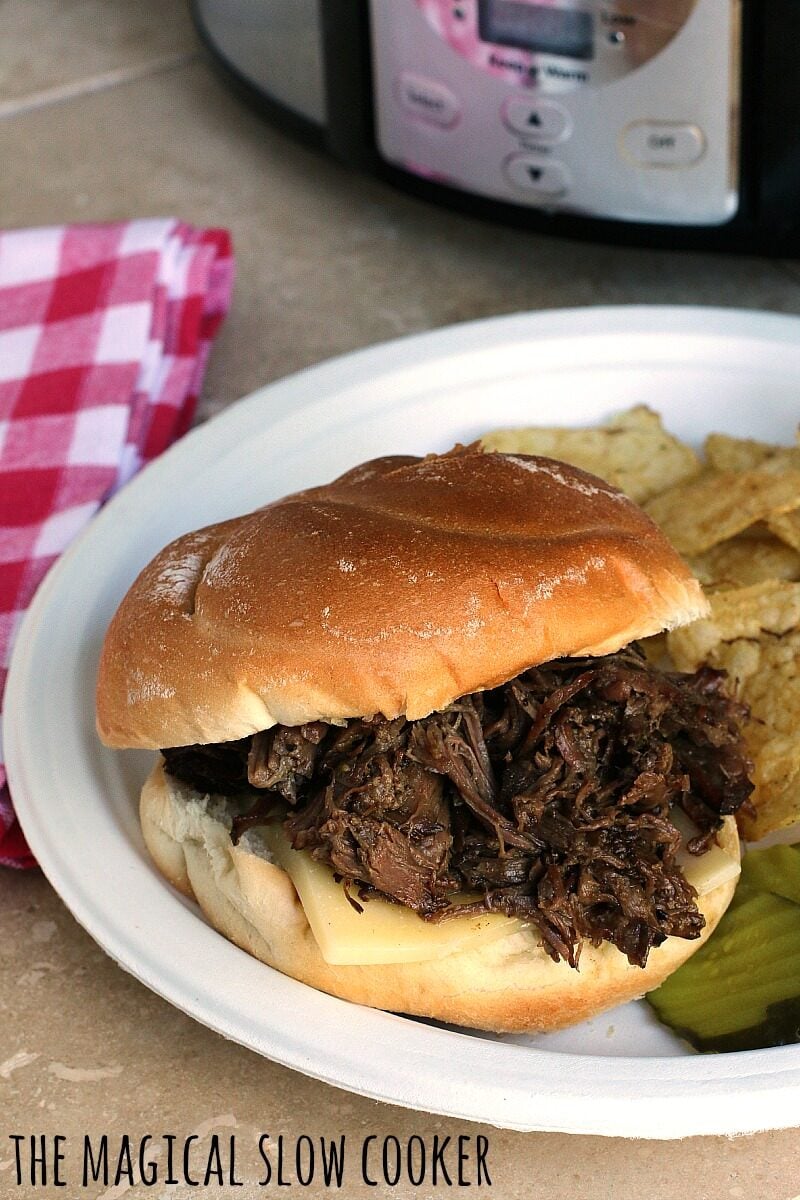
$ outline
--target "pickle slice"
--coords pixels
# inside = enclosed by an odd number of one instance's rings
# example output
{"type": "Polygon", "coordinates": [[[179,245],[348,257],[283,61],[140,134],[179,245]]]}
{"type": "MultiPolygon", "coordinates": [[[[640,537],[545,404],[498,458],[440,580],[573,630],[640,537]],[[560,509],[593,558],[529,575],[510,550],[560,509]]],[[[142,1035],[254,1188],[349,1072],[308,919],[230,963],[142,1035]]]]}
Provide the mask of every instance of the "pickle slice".
{"type": "Polygon", "coordinates": [[[745,854],[741,881],[732,903],[709,942],[647,998],[661,1020],[700,1051],[727,1052],[800,1042],[800,846],[778,846],[745,854]]]}
{"type": "Polygon", "coordinates": [[[743,887],[772,893],[800,905],[800,847],[793,845],[777,845],[767,849],[748,852],[743,859],[741,882],[743,887]]]}

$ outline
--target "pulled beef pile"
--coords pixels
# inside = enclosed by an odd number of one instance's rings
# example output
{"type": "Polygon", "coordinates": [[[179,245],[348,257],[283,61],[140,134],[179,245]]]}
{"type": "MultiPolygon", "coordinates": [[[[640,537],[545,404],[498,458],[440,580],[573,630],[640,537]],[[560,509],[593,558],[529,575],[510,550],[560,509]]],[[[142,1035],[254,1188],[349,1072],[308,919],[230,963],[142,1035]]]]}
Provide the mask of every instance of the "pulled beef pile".
{"type": "Polygon", "coordinates": [[[665,674],[650,665],[636,646],[605,657],[554,661],[526,671],[502,687],[472,695],[421,720],[352,719],[343,727],[318,722],[298,727],[280,726],[237,742],[163,750],[167,771],[204,792],[254,795],[253,808],[234,822],[233,837],[289,806],[285,825],[293,846],[332,866],[351,898],[382,894],[435,921],[457,913],[491,911],[518,917],[535,926],[550,957],[577,966],[581,943],[611,941],[634,965],[645,966],[650,949],[671,935],[694,940],[705,923],[675,858],[682,839],[670,819],[670,807],[680,806],[700,830],[688,848],[697,855],[707,850],[722,819],[745,803],[753,787],[739,725],[746,711],[725,694],[723,673],[705,667],[693,675],[665,674]]]}

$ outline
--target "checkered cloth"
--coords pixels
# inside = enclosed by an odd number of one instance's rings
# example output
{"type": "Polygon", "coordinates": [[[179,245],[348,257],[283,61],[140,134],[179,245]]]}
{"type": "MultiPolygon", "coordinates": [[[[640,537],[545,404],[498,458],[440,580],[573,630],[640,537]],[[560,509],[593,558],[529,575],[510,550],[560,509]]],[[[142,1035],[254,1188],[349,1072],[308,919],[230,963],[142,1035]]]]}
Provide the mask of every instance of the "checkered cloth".
{"type": "MultiPolygon", "coordinates": [[[[0,707],[15,631],[45,572],[110,495],[189,427],[213,337],[229,306],[234,264],[227,231],[195,228],[174,220],[140,220],[129,222],[0,232],[0,707]]],[[[35,865],[13,815],[0,748],[0,866],[35,865]]]]}

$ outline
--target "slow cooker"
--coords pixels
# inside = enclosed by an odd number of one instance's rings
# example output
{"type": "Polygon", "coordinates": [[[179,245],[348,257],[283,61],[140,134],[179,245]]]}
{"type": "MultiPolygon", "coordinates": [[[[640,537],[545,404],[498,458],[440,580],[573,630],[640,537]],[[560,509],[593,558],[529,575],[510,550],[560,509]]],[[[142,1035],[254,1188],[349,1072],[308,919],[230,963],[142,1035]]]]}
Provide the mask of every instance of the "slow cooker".
{"type": "Polygon", "coordinates": [[[562,234],[683,247],[793,253],[800,242],[800,0],[193,0],[194,19],[206,43],[231,80],[269,115],[344,161],[425,197],[504,222],[562,234]]]}

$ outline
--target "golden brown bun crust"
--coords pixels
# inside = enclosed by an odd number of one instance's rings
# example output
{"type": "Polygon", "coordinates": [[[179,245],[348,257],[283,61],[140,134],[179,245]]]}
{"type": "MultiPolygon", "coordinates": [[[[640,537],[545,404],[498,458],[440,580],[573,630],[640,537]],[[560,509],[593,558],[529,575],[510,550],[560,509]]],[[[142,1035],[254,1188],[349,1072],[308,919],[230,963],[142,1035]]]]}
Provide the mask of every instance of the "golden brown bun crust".
{"type": "Polygon", "coordinates": [[[419,718],[469,693],[504,682],[528,667],[559,656],[610,653],[631,641],[689,621],[708,612],[701,590],[671,545],[644,513],[618,491],[583,471],[548,459],[467,450],[421,459],[385,458],[357,467],[331,484],[290,496],[254,513],[186,535],[163,550],[134,582],[109,628],[101,659],[97,695],[98,733],[110,746],[154,748],[237,739],[277,723],[291,725],[377,714],[419,718]]]}
{"type": "MultiPolygon", "coordinates": [[[[160,762],[144,785],[139,814],[147,847],[161,873],[185,895],[196,899],[210,923],[238,946],[279,971],[319,990],[364,1005],[497,1032],[543,1032],[568,1026],[651,991],[699,948],[715,928],[736,890],[735,879],[700,898],[699,904],[708,922],[701,938],[693,942],[672,937],[651,952],[646,969],[634,967],[610,944],[583,947],[579,971],[549,959],[532,932],[525,930],[479,948],[426,962],[362,967],[328,965],[321,956],[291,880],[283,870],[241,846],[233,846],[226,825],[205,811],[198,795],[165,774],[160,762]]],[[[728,817],[720,838],[721,844],[732,852],[739,847],[734,819],[728,817]]]]}

